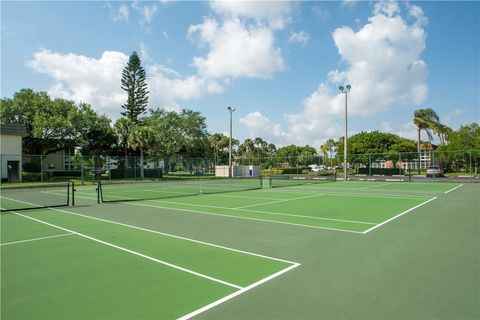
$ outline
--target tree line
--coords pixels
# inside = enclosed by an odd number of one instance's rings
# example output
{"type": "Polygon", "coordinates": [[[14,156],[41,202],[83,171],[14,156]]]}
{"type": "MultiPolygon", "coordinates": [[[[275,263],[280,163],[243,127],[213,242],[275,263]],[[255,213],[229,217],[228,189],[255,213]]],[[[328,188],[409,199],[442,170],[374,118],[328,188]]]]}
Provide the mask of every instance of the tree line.
{"type": "MultiPolygon", "coordinates": [[[[105,115],[99,115],[88,103],[80,103],[60,98],[51,98],[46,92],[36,92],[31,89],[22,89],[14,94],[13,98],[1,98],[0,114],[2,123],[17,123],[26,126],[27,136],[23,140],[24,154],[46,155],[68,147],[74,147],[83,155],[98,156],[102,155],[121,156],[145,156],[195,158],[213,158],[217,164],[228,158],[229,138],[221,133],[211,133],[207,131],[206,118],[199,112],[186,109],[177,112],[156,108],[147,110],[148,96],[148,88],[145,80],[147,76],[135,51],[131,56],[122,73],[121,88],[127,92],[127,101],[122,107],[121,118],[114,122],[105,115]]],[[[443,124],[434,110],[429,108],[415,111],[412,120],[417,129],[417,142],[393,134],[376,131],[358,133],[348,138],[348,153],[350,154],[419,152],[422,144],[429,149],[434,135],[439,137],[440,145],[438,149],[443,151],[480,149],[480,130],[478,124],[474,122],[454,130],[443,124]],[[428,141],[421,141],[421,133],[425,133],[428,141]]],[[[328,140],[317,150],[310,145],[302,146],[291,145],[278,148],[260,137],[245,139],[241,144],[238,139],[232,138],[233,154],[235,158],[247,158],[257,161],[270,158],[300,158],[296,163],[304,163],[317,153],[325,164],[341,163],[337,156],[343,154],[343,137],[328,140]]]]}

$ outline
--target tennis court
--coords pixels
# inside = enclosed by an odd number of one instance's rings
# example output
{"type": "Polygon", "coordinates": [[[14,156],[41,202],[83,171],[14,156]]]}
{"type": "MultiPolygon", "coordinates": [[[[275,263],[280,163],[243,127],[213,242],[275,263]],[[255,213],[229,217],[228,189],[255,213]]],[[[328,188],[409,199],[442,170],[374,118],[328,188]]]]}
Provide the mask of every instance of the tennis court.
{"type": "Polygon", "coordinates": [[[413,289],[424,269],[447,276],[463,270],[467,278],[475,275],[476,246],[471,240],[478,237],[478,226],[470,223],[478,218],[478,200],[470,196],[478,193],[478,185],[435,183],[290,181],[279,179],[216,179],[211,181],[159,181],[119,183],[101,183],[95,186],[58,185],[46,188],[2,190],[2,208],[9,211],[1,214],[2,296],[2,318],[78,318],[186,319],[191,318],[362,318],[389,314],[400,307],[393,301],[411,294],[400,306],[432,290],[423,307],[414,306],[397,318],[413,317],[425,314],[437,319],[440,312],[468,317],[479,313],[473,306],[479,293],[467,279],[446,279],[438,288],[438,278],[423,275],[422,291],[414,293],[404,287],[413,289]],[[448,266],[439,270],[420,258],[415,261],[409,251],[440,250],[425,240],[415,248],[409,247],[413,239],[429,234],[431,239],[439,239],[434,230],[445,230],[445,223],[454,231],[438,255],[444,258],[449,253],[448,266]],[[453,221],[440,207],[448,207],[456,203],[458,212],[453,221]],[[406,266],[418,272],[412,275],[387,269],[406,266]],[[375,309],[375,298],[392,302],[375,309]],[[382,279],[379,292],[370,288],[378,279],[382,279]],[[462,290],[461,299],[450,292],[455,289],[462,290]],[[371,295],[352,298],[365,290],[371,295]],[[382,270],[372,264],[370,258],[382,265],[382,270]],[[456,256],[455,271],[449,267],[456,256]],[[73,193],[75,206],[68,206],[73,193]],[[452,250],[462,244],[463,252],[452,250]],[[57,206],[61,206],[29,210],[33,207],[57,206]],[[438,306],[449,301],[449,308],[438,306]],[[398,277],[385,277],[396,272],[398,277]],[[392,252],[392,248],[406,252],[392,252]],[[390,297],[382,296],[390,291],[390,297]]]}

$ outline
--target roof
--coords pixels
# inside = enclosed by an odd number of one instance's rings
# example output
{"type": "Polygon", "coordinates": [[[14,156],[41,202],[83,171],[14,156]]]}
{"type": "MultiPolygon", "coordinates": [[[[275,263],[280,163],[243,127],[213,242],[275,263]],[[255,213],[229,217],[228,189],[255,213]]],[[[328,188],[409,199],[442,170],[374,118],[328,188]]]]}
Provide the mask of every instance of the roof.
{"type": "Polygon", "coordinates": [[[4,123],[0,124],[0,134],[3,135],[13,135],[25,137],[27,135],[25,126],[22,124],[2,124],[4,123]]]}

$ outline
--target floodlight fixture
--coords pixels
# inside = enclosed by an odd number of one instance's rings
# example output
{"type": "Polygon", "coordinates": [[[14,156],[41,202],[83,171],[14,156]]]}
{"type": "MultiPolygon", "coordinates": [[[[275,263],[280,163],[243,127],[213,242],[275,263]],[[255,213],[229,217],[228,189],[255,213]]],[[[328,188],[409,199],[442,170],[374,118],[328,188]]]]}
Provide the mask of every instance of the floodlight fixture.
{"type": "Polygon", "coordinates": [[[347,99],[347,95],[350,91],[351,89],[351,85],[347,84],[344,88],[344,86],[339,86],[339,90],[343,93],[345,94],[345,125],[344,146],[344,155],[343,164],[344,176],[344,180],[347,181],[347,152],[348,129],[348,118],[347,99]]]}
{"type": "Polygon", "coordinates": [[[228,176],[231,177],[233,176],[232,171],[232,114],[236,109],[236,108],[232,106],[228,106],[227,109],[229,112],[229,172],[228,176]]]}

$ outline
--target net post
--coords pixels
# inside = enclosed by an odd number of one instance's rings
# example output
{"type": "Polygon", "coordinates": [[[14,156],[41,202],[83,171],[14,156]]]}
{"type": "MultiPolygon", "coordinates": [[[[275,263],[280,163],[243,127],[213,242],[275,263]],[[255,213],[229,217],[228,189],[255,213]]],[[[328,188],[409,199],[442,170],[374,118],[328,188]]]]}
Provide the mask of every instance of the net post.
{"type": "Polygon", "coordinates": [[[74,181],[71,181],[72,197],[72,206],[75,206],[75,194],[74,196],[76,189],[75,190],[75,185],[74,181]]]}
{"type": "Polygon", "coordinates": [[[67,206],[70,206],[70,189],[71,181],[68,181],[67,184],[67,206]]]}
{"type": "Polygon", "coordinates": [[[96,187],[97,195],[97,204],[100,204],[101,202],[101,182],[99,179],[97,182],[97,189],[96,187]]]}

